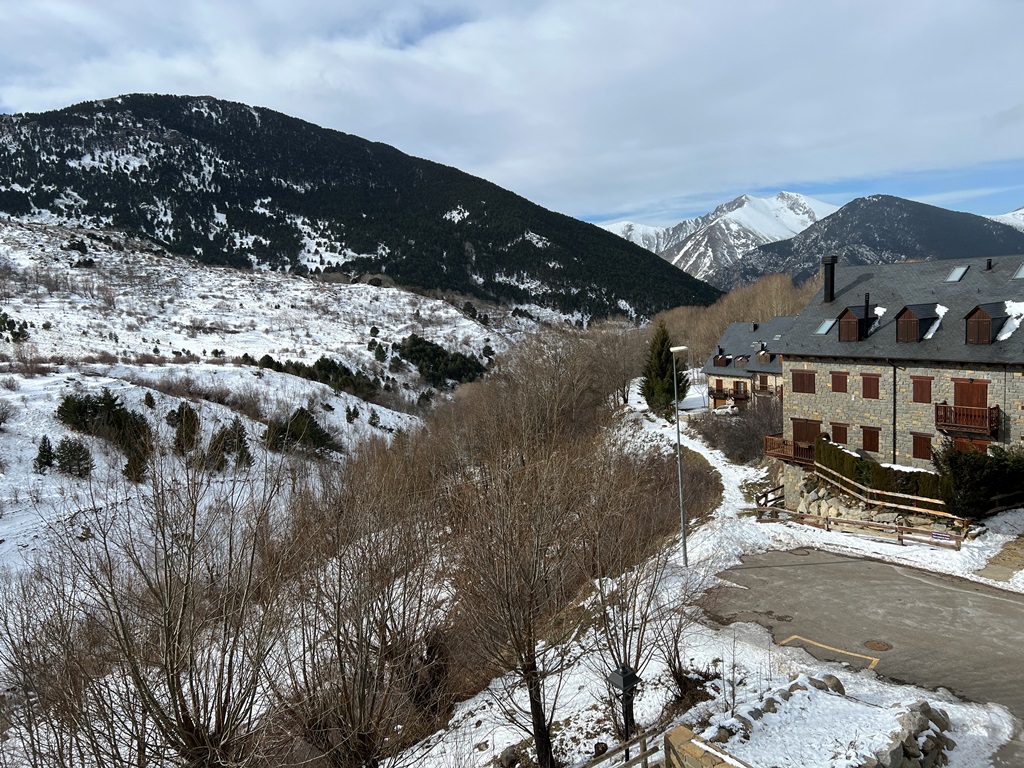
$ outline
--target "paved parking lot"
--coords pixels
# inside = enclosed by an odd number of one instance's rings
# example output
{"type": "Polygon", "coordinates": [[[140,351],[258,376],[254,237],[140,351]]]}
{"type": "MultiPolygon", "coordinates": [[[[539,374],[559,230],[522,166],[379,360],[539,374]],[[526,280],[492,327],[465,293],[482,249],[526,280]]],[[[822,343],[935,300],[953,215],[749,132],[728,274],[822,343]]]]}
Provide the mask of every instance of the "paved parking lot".
{"type": "MultiPolygon", "coordinates": [[[[769,628],[777,643],[802,646],[818,659],[847,662],[856,667],[873,667],[880,675],[928,688],[944,687],[969,700],[1000,703],[1024,721],[1024,596],[964,580],[873,560],[850,558],[814,550],[800,549],[789,552],[771,552],[744,558],[742,564],[720,575],[745,589],[721,588],[717,593],[716,618],[723,622],[752,621],[769,628]]],[[[999,766],[1024,766],[1024,743],[1020,735],[999,755],[999,766]]]]}

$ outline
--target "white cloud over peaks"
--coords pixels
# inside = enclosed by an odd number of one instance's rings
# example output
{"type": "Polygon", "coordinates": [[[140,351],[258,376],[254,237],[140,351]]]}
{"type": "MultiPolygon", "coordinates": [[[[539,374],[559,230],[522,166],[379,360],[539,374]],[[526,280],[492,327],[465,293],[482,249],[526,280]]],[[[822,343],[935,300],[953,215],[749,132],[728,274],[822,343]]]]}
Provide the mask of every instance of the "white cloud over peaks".
{"type": "Polygon", "coordinates": [[[1024,65],[1018,30],[1024,28],[1024,3],[990,0],[829,3],[807,0],[730,4],[707,0],[637,0],[633,2],[416,0],[325,2],[321,0],[199,1],[51,0],[0,4],[0,104],[17,111],[37,111],[133,91],[204,94],[265,106],[445,163],[490,179],[550,208],[585,217],[671,208],[678,200],[718,199],[727,191],[785,187],[1023,159],[1024,103],[1013,81],[1024,65]]]}

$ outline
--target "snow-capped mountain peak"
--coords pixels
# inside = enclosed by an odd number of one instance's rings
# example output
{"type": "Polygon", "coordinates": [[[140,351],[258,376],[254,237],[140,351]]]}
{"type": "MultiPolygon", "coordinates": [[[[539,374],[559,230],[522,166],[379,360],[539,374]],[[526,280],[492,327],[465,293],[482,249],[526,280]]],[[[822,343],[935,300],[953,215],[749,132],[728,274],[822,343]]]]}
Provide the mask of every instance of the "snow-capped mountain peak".
{"type": "Polygon", "coordinates": [[[1005,214],[988,216],[987,218],[1012,227],[1019,230],[1024,231],[1024,206],[1005,214]]]}
{"type": "Polygon", "coordinates": [[[718,207],[710,215],[700,218],[701,224],[682,241],[659,253],[676,266],[693,275],[719,286],[728,286],[732,284],[731,276],[743,253],[758,246],[791,238],[819,220],[839,209],[835,206],[797,193],[781,192],[769,198],[761,198],[743,195],[718,207]]]}

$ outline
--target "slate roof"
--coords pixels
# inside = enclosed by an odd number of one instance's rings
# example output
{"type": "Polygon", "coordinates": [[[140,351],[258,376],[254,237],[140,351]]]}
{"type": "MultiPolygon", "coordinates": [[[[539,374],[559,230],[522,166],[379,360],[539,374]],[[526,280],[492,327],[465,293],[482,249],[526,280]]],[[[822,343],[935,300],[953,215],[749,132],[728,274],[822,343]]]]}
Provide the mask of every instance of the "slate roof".
{"type": "Polygon", "coordinates": [[[823,289],[811,300],[773,350],[792,358],[819,357],[899,361],[1007,364],[1024,365],[1024,331],[1016,328],[1024,316],[1024,278],[1013,277],[1024,264],[1024,255],[991,257],[992,269],[987,271],[987,258],[950,259],[887,265],[851,266],[838,263],[835,274],[835,300],[829,304],[823,303],[823,289]],[[872,325],[870,334],[860,341],[840,342],[838,321],[825,335],[814,334],[825,320],[836,319],[846,309],[859,307],[862,315],[866,291],[874,313],[885,310],[872,325]],[[896,316],[908,304],[920,318],[940,316],[939,307],[947,308],[936,328],[928,330],[932,335],[917,342],[897,343],[896,316]],[[994,316],[993,333],[1006,338],[987,344],[966,344],[966,317],[978,305],[994,316]],[[958,282],[946,282],[952,269],[958,266],[969,267],[958,282]]]}
{"type": "Polygon", "coordinates": [[[710,376],[721,376],[742,377],[757,373],[782,374],[782,366],[776,349],[796,319],[792,317],[777,317],[766,323],[739,322],[730,324],[720,339],[714,351],[708,358],[702,371],[710,376]],[[730,359],[728,366],[715,366],[714,361],[719,346],[730,359]],[[771,356],[770,363],[757,363],[756,353],[762,348],[763,342],[771,356]],[[749,357],[746,368],[734,368],[733,361],[740,356],[749,357]]]}

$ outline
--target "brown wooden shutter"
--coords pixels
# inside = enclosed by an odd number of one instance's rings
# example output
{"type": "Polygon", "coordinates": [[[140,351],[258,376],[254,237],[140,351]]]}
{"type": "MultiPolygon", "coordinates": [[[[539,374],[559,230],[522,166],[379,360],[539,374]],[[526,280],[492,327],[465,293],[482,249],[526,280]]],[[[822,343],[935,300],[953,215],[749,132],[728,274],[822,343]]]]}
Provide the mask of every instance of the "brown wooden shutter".
{"type": "Polygon", "coordinates": [[[879,390],[880,374],[862,374],[862,394],[865,399],[879,399],[879,390]]]}

